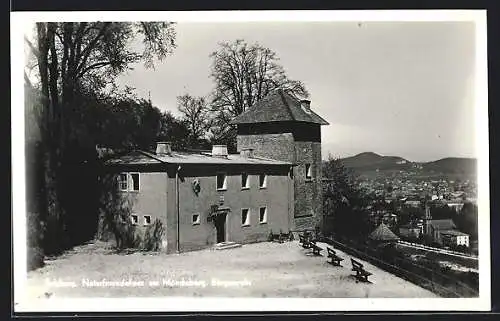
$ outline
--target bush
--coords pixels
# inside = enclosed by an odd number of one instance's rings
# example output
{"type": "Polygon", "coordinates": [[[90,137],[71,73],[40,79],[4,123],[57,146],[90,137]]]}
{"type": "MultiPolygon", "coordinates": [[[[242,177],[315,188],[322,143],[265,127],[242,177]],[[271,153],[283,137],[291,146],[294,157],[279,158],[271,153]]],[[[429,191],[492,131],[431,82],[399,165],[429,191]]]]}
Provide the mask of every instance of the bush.
{"type": "Polygon", "coordinates": [[[101,177],[100,176],[99,185],[101,197],[100,202],[101,225],[99,233],[103,235],[110,232],[114,235],[117,249],[120,250],[127,248],[139,248],[141,245],[141,240],[137,237],[136,230],[130,219],[131,215],[132,201],[121,195],[116,185],[116,176],[109,174],[101,177]]]}
{"type": "Polygon", "coordinates": [[[142,248],[147,251],[157,251],[161,249],[163,233],[164,233],[164,228],[162,223],[157,217],[154,222],[146,228],[142,248]]]}
{"type": "Polygon", "coordinates": [[[27,247],[27,270],[30,271],[44,266],[44,255],[43,250],[39,247],[27,247]]]}
{"type": "Polygon", "coordinates": [[[42,248],[43,235],[45,230],[45,225],[41,222],[39,214],[34,212],[28,212],[27,215],[27,265],[28,271],[44,266],[44,252],[42,248]]]}

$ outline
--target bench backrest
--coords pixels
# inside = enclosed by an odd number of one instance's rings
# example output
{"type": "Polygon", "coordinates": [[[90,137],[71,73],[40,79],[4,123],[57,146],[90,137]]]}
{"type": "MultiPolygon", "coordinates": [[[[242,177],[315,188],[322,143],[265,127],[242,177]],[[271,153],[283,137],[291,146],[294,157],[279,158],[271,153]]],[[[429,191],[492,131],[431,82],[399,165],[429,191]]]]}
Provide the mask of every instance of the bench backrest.
{"type": "Polygon", "coordinates": [[[363,265],[359,262],[351,258],[351,261],[354,268],[358,268],[362,269],[363,267],[363,265]]]}
{"type": "Polygon", "coordinates": [[[335,255],[336,253],[335,252],[332,248],[328,247],[327,248],[327,252],[330,254],[335,255]]]}

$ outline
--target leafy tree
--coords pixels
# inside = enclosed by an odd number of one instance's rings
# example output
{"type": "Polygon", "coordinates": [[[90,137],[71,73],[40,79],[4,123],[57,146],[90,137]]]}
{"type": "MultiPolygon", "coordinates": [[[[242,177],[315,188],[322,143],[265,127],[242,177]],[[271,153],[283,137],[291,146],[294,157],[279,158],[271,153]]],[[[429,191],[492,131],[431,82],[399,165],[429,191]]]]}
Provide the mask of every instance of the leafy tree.
{"type": "MultiPolygon", "coordinates": [[[[91,194],[98,189],[94,186],[96,179],[95,169],[96,163],[95,147],[92,142],[90,133],[84,123],[83,110],[88,95],[97,95],[115,86],[115,77],[129,68],[131,64],[143,61],[147,67],[153,67],[154,58],[163,59],[175,49],[175,30],[170,22],[139,22],[135,23],[113,22],[40,22],[35,25],[35,39],[25,39],[27,46],[31,49],[38,72],[33,83],[40,93],[40,129],[41,161],[43,176],[43,205],[39,209],[41,216],[47,223],[45,251],[49,253],[56,253],[80,240],[76,236],[82,228],[82,220],[94,204],[83,199],[83,197],[96,200],[98,196],[91,194]],[[142,40],[143,51],[137,50],[136,40],[142,40]]],[[[25,73],[26,82],[31,82],[31,78],[25,73]]]]}
{"type": "Polygon", "coordinates": [[[416,222],[419,218],[423,216],[423,212],[424,211],[419,208],[415,208],[406,206],[404,208],[403,206],[399,212],[399,216],[398,223],[400,226],[403,225],[416,222]]]}
{"type": "Polygon", "coordinates": [[[370,231],[367,208],[368,200],[363,191],[357,186],[353,172],[346,169],[338,158],[333,158],[330,154],[328,161],[324,162],[323,167],[324,182],[323,183],[323,197],[325,216],[325,224],[324,229],[326,234],[333,233],[337,235],[346,237],[356,240],[362,240],[367,236],[370,231]]]}
{"type": "Polygon", "coordinates": [[[212,94],[212,108],[216,119],[214,133],[214,139],[232,139],[236,136],[227,132],[232,130],[228,123],[235,117],[239,115],[256,102],[263,98],[271,91],[279,87],[298,97],[308,97],[308,93],[303,83],[299,81],[289,79],[284,68],[280,65],[278,55],[270,49],[264,47],[257,43],[249,44],[242,40],[238,40],[231,42],[221,42],[217,51],[213,52],[210,56],[213,60],[211,71],[211,77],[216,85],[212,94]]]}
{"type": "Polygon", "coordinates": [[[158,136],[158,140],[169,141],[172,143],[172,148],[178,150],[182,150],[187,148],[188,146],[189,129],[187,123],[174,117],[171,112],[167,111],[167,112],[162,113],[160,123],[160,130],[158,136]]]}
{"type": "Polygon", "coordinates": [[[209,116],[209,107],[205,97],[194,97],[188,94],[186,94],[177,97],[178,109],[182,115],[182,119],[186,124],[189,130],[189,146],[198,148],[206,136],[207,130],[209,130],[211,124],[209,116]]]}
{"type": "Polygon", "coordinates": [[[456,218],[454,220],[457,226],[457,228],[465,233],[469,234],[472,240],[477,240],[478,236],[478,208],[476,204],[470,202],[466,202],[462,208],[459,213],[456,214],[456,218]]]}
{"type": "Polygon", "coordinates": [[[162,112],[156,107],[152,106],[150,102],[144,99],[139,99],[132,95],[128,96],[119,95],[98,99],[87,98],[86,106],[82,108],[84,123],[91,135],[92,142],[97,145],[118,150],[140,149],[147,150],[154,148],[153,143],[157,140],[160,133],[162,117],[162,112]]]}
{"type": "Polygon", "coordinates": [[[430,209],[432,218],[435,219],[453,219],[456,215],[456,211],[445,204],[438,204],[436,205],[431,207],[430,209]]]}

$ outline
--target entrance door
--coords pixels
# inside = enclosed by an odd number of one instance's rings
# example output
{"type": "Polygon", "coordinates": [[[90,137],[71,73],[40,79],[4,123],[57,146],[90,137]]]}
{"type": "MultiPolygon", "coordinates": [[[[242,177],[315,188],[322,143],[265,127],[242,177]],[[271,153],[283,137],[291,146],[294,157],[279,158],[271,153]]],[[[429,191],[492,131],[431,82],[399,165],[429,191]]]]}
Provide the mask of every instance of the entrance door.
{"type": "Polygon", "coordinates": [[[217,233],[217,243],[225,242],[225,233],[226,213],[222,214],[220,214],[216,216],[215,220],[215,224],[217,233]]]}

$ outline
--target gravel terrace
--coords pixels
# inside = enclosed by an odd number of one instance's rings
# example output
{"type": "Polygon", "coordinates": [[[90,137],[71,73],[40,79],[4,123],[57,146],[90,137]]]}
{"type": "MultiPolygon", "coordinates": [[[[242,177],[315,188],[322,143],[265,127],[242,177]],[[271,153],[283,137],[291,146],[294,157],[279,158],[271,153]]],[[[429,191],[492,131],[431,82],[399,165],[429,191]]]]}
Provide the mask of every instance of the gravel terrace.
{"type": "Polygon", "coordinates": [[[370,283],[357,282],[351,271],[350,256],[338,250],[338,255],[343,258],[342,267],[335,267],[327,263],[325,243],[317,243],[324,249],[323,256],[314,256],[295,241],[280,244],[268,242],[242,245],[243,247],[217,251],[212,249],[170,255],[135,252],[131,254],[117,254],[101,241],[78,247],[55,259],[46,261],[46,266],[37,270],[29,272],[27,284],[29,297],[40,298],[54,296],[66,298],[125,297],[162,297],[166,296],[197,297],[261,297],[336,298],[432,298],[437,296],[429,291],[395,276],[361,260],[367,270],[374,274],[369,277],[370,283]],[[104,282],[117,282],[112,284],[104,282]]]}

